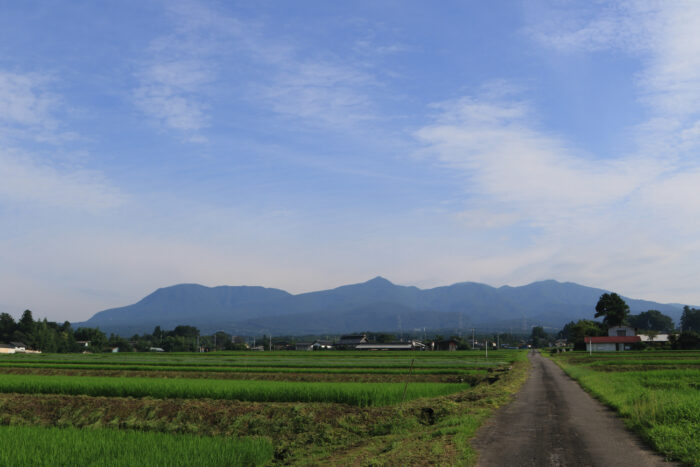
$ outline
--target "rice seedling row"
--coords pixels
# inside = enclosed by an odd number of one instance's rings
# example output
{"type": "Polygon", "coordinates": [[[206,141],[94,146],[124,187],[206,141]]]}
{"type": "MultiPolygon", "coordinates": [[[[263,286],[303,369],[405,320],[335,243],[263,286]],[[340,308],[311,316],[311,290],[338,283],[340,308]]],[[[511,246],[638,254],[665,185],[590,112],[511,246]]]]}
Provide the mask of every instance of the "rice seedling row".
{"type": "Polygon", "coordinates": [[[226,438],[106,429],[94,430],[82,430],[71,428],[50,428],[23,426],[0,426],[0,437],[2,444],[0,451],[0,465],[9,466],[30,465],[40,467],[79,465],[123,467],[146,465],[190,466],[195,465],[220,466],[251,466],[266,465],[272,459],[274,452],[272,444],[268,439],[260,438],[224,439],[226,438]]]}
{"type": "MultiPolygon", "coordinates": [[[[402,399],[405,385],[400,383],[315,383],[264,381],[234,380],[127,378],[94,377],[90,376],[62,376],[20,375],[6,374],[0,380],[0,392],[36,394],[40,393],[119,397],[190,398],[203,398],[266,402],[331,402],[362,406],[398,404],[402,399]]],[[[406,390],[406,399],[441,396],[468,389],[469,385],[462,383],[412,383],[406,390]]]]}

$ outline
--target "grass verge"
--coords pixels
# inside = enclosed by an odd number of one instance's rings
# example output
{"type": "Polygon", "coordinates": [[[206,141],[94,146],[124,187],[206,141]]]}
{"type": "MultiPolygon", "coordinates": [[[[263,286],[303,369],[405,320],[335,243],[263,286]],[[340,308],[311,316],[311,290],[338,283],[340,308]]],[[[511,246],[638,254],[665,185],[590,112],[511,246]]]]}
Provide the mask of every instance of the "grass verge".
{"type": "Polygon", "coordinates": [[[674,368],[668,370],[609,372],[596,359],[596,364],[591,366],[587,365],[586,359],[577,356],[555,356],[551,357],[567,374],[578,381],[584,389],[619,413],[627,426],[640,435],[651,447],[671,460],[677,460],[695,466],[700,466],[700,391],[700,369],[679,370],[674,368]]]}

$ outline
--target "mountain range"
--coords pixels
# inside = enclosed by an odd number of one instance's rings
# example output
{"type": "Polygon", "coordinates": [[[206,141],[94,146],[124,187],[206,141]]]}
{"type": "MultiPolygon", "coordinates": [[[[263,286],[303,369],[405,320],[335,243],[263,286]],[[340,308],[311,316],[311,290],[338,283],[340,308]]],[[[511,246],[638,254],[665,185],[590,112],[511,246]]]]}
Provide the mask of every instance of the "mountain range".
{"type": "MultiPolygon", "coordinates": [[[[363,283],[342,286],[334,289],[293,295],[283,290],[256,286],[226,286],[208,287],[196,284],[181,284],[159,289],[132,305],[100,311],[86,321],[73,326],[98,327],[105,332],[128,336],[152,332],[156,325],[168,330],[182,324],[197,326],[204,334],[221,330],[236,335],[272,334],[277,335],[332,334],[366,331],[404,332],[422,329],[439,330],[465,330],[470,329],[527,332],[532,325],[539,325],[557,330],[567,322],[584,318],[593,319],[596,302],[606,290],[588,287],[569,282],[541,281],[518,287],[504,286],[496,288],[482,283],[466,282],[429,289],[397,285],[380,276],[363,283]]],[[[623,297],[633,313],[656,309],[678,321],[682,310],[682,304],[665,304],[623,297]]]]}

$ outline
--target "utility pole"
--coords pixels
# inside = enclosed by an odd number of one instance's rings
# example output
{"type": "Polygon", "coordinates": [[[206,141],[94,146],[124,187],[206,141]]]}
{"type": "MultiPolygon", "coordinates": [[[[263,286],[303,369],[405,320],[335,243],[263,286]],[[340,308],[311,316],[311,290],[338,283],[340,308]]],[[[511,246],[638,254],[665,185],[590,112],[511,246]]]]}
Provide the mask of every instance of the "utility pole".
{"type": "Polygon", "coordinates": [[[488,358],[488,341],[486,338],[484,342],[485,344],[485,357],[488,358]]]}
{"type": "Polygon", "coordinates": [[[271,334],[269,337],[269,351],[271,351],[271,334]]]}
{"type": "Polygon", "coordinates": [[[475,347],[475,328],[472,328],[472,351],[475,347]]]}

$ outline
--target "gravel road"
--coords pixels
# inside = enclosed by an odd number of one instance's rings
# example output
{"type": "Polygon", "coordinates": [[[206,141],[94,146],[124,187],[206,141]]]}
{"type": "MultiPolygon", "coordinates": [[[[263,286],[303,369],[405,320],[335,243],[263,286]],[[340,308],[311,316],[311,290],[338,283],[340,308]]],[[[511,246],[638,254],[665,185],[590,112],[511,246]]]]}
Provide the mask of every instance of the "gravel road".
{"type": "Polygon", "coordinates": [[[532,365],[531,373],[513,402],[500,410],[480,429],[471,445],[480,453],[478,466],[486,467],[497,466],[612,466],[616,467],[669,466],[678,465],[667,462],[644,446],[636,436],[627,430],[615,413],[592,398],[584,391],[553,362],[534,352],[529,355],[532,365]]]}

